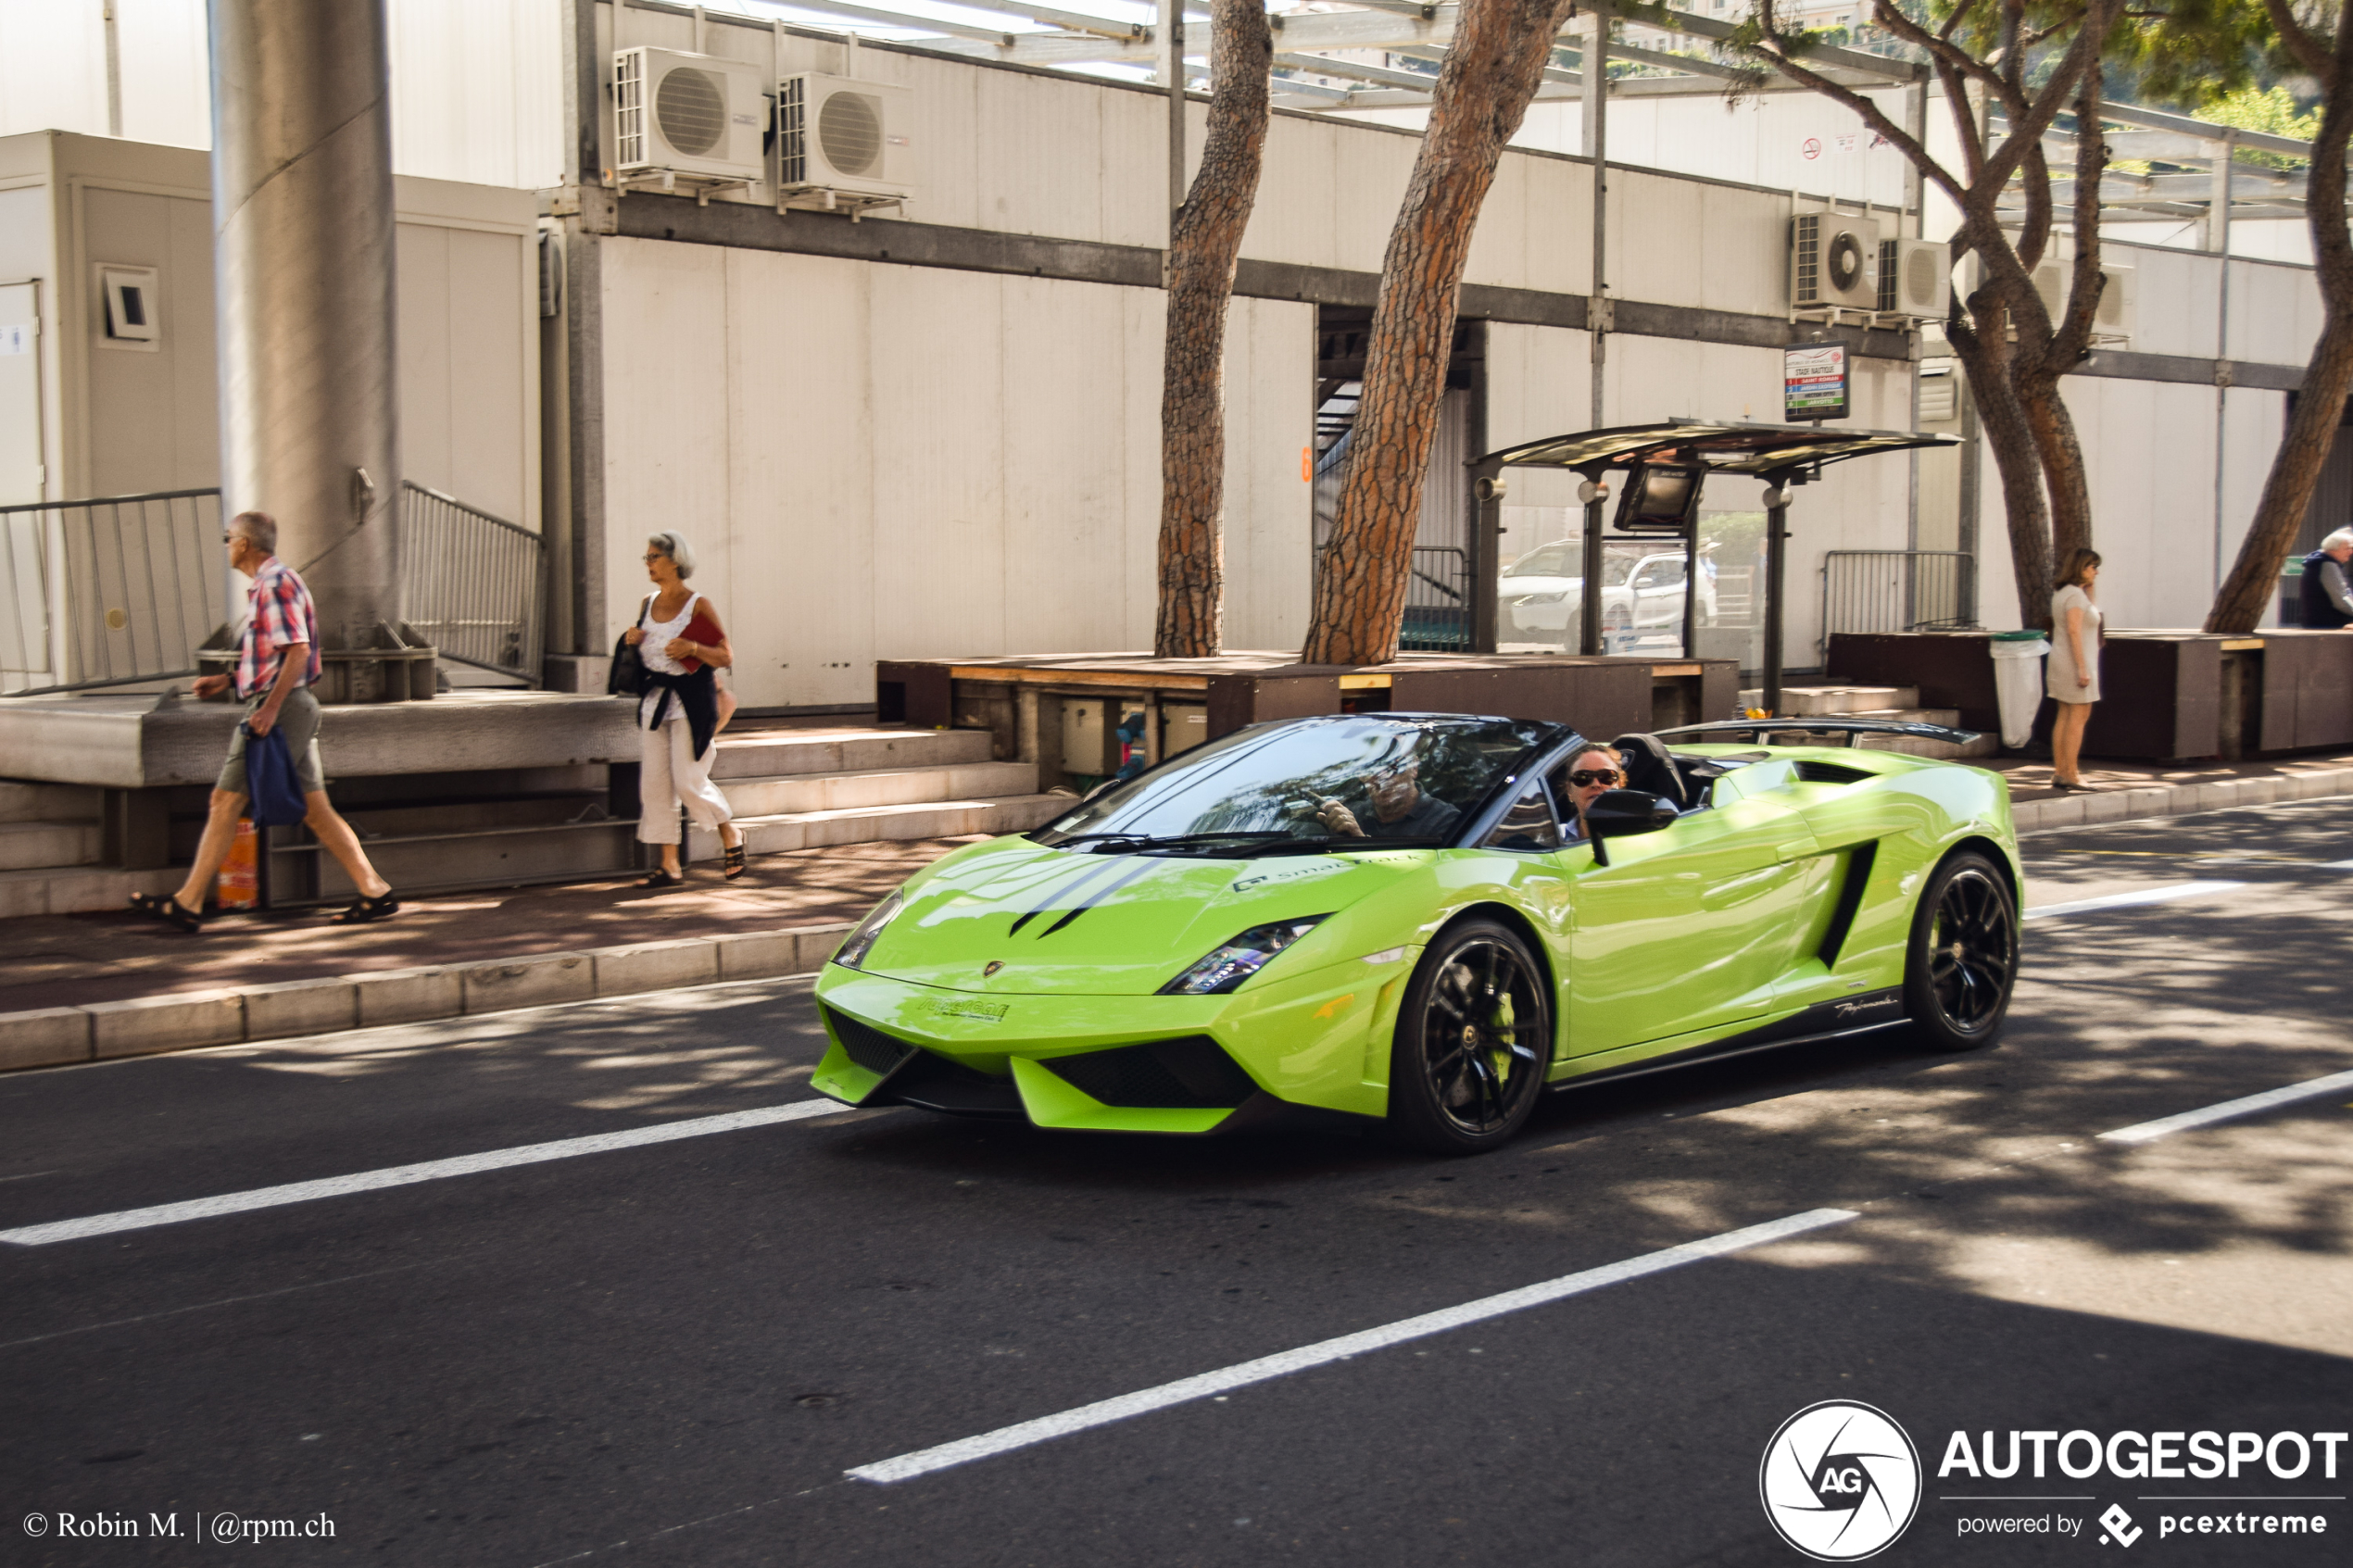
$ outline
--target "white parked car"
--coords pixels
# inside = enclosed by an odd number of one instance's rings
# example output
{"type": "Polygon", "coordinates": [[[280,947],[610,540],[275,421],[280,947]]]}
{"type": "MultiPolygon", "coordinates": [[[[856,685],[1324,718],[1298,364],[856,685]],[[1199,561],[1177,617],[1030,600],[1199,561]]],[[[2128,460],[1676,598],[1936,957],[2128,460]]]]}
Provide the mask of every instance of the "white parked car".
{"type": "MultiPolygon", "coordinates": [[[[1543,545],[1511,562],[1501,574],[1499,596],[1503,618],[1522,641],[1547,641],[1571,647],[1578,640],[1582,603],[1582,544],[1569,538],[1543,545]]],[[[1682,552],[1636,554],[1620,549],[1604,556],[1602,619],[1606,634],[1655,627],[1680,627],[1684,610],[1684,557],[1682,552]]],[[[1712,588],[1703,585],[1701,609],[1712,620],[1712,588]]]]}

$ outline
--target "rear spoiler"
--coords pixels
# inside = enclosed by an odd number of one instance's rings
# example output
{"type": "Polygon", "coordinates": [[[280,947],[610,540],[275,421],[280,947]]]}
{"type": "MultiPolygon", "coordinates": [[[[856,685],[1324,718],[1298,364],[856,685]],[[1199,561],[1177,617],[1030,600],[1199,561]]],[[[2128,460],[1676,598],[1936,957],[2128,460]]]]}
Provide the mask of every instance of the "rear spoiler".
{"type": "Polygon", "coordinates": [[[1661,741],[1705,744],[1749,739],[1759,745],[1771,744],[1770,735],[1794,734],[1845,736],[1845,746],[1855,747],[1866,734],[1891,734],[1963,745],[1979,739],[1979,733],[1923,722],[1884,721],[1838,717],[1817,717],[1715,721],[1655,732],[1661,741]]]}

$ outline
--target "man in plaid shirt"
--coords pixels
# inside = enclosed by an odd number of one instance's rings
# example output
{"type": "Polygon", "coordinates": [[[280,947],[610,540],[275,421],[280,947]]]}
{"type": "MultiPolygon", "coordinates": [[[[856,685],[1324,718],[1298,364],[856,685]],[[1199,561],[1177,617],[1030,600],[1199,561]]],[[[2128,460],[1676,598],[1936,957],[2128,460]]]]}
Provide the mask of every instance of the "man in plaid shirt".
{"type": "Polygon", "coordinates": [[[194,685],[198,697],[214,698],[233,686],[246,710],[212,793],[208,820],[188,878],[174,896],[138,895],[132,906],[192,934],[200,929],[205,900],[226,857],[250,794],[245,774],[245,742],[282,728],[308,808],[306,824],[348,874],[359,896],[335,919],[345,923],[364,923],[397,912],[397,900],[365,856],[357,836],[328,801],[317,742],[321,708],[309,688],[322,673],[314,603],[298,573],[275,557],[276,523],[268,514],[249,510],[233,519],[224,539],[232,567],[253,579],[248,614],[241,628],[236,674],[202,676],[194,685]]]}

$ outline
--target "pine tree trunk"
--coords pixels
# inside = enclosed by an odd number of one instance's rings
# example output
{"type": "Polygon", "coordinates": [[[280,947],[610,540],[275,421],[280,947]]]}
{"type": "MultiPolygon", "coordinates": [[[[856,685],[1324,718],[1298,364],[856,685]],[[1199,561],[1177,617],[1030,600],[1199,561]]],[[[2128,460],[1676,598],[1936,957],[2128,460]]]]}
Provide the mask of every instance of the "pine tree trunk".
{"type": "Polygon", "coordinates": [[[1441,73],[1424,141],[1385,257],[1347,471],[1333,532],[1318,563],[1304,661],[1370,665],[1394,658],[1403,619],[1414,539],[1444,387],[1463,274],[1478,214],[1504,145],[1518,127],[1568,9],[1568,0],[1464,0],[1441,73]]]}
{"type": "Polygon", "coordinates": [[[1154,652],[1164,658],[1206,658],[1219,652],[1222,629],[1224,431],[1223,345],[1239,253],[1259,185],[1269,112],[1271,35],[1263,0],[1214,0],[1214,82],[1202,161],[1171,234],[1164,370],[1163,433],[1164,499],[1158,546],[1159,585],[1154,652]]]}
{"type": "MultiPolygon", "coordinates": [[[[2020,376],[2017,397],[2041,465],[2049,510],[2047,550],[2054,569],[2074,549],[2092,547],[2092,514],[2085,461],[2075,427],[2057,378],[2039,369],[2020,376]]],[[[2047,589],[2042,609],[2032,624],[2048,618],[2047,589]]]]}
{"type": "Polygon", "coordinates": [[[2255,630],[2276,591],[2278,578],[2306,516],[2314,486],[2334,443],[2353,382],[2353,235],[2348,235],[2345,191],[2348,138],[2353,138],[2353,16],[2339,17],[2335,79],[2331,82],[2308,176],[2308,219],[2314,245],[2317,280],[2323,302],[2324,320],[2284,438],[2274,458],[2256,514],[2233,569],[2219,588],[2204,630],[2241,635],[2255,630]]]}
{"type": "Polygon", "coordinates": [[[1948,338],[1966,369],[1982,431],[2001,480],[2021,627],[2048,627],[2053,562],[2050,522],[2044,488],[2043,464],[2026,412],[2018,398],[2010,366],[2015,351],[2007,340],[2007,316],[1989,286],[1968,298],[1972,330],[1948,332],[1948,338]]]}

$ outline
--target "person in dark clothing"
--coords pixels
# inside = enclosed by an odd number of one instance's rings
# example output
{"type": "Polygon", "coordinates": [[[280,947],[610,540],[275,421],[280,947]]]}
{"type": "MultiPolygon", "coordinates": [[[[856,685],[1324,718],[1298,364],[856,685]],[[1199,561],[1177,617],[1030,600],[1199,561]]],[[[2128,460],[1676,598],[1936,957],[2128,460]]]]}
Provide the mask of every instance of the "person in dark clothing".
{"type": "Polygon", "coordinates": [[[2321,547],[2305,557],[2299,590],[2300,624],[2306,628],[2338,629],[2353,626],[2353,583],[2348,583],[2348,561],[2353,561],[2353,528],[2336,530],[2322,541],[2321,547]]]}
{"type": "Polygon", "coordinates": [[[1319,801],[1316,816],[1333,834],[1342,836],[1406,839],[1442,839],[1450,835],[1461,817],[1457,808],[1418,790],[1418,761],[1410,759],[1371,774],[1366,781],[1373,818],[1369,826],[1363,824],[1350,809],[1335,797],[1319,801]]]}

